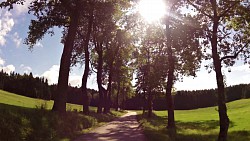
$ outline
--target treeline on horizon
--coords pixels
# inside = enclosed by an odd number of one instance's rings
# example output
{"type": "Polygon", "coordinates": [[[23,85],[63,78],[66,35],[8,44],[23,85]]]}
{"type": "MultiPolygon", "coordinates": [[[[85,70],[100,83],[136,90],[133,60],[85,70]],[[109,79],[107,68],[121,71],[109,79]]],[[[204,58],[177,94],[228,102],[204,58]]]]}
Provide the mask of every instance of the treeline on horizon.
{"type": "MultiPolygon", "coordinates": [[[[48,84],[48,80],[42,77],[34,77],[32,73],[30,72],[29,74],[25,73],[22,75],[18,73],[12,72],[9,74],[1,70],[0,73],[0,89],[20,95],[29,97],[47,100],[54,100],[57,85],[50,85],[48,84]]],[[[68,91],[67,102],[77,104],[81,104],[83,103],[83,99],[82,97],[80,88],[74,87],[69,86],[68,91]]],[[[95,94],[99,93],[97,91],[92,89],[88,89],[88,92],[91,98],[93,98],[95,94]]]]}
{"type": "MultiPolygon", "coordinates": [[[[217,89],[205,89],[203,90],[185,90],[174,92],[173,97],[175,110],[189,110],[193,109],[209,107],[213,106],[217,106],[217,89]]],[[[225,88],[226,102],[229,102],[245,98],[250,98],[250,84],[241,84],[237,85],[229,86],[225,88]]],[[[127,109],[136,110],[143,109],[143,105],[145,104],[145,108],[148,109],[144,99],[142,95],[138,95],[126,101],[126,105],[125,103],[127,109]]],[[[166,97],[165,99],[164,92],[163,92],[159,94],[154,94],[153,105],[153,109],[156,110],[167,110],[166,97]]]]}
{"type": "MultiPolygon", "coordinates": [[[[54,100],[54,97],[57,85],[49,85],[48,80],[42,77],[34,77],[32,73],[26,74],[25,72],[23,75],[13,72],[9,74],[2,71],[0,73],[0,89],[17,94],[33,98],[37,98],[47,100],[54,100]]],[[[217,89],[207,89],[205,90],[196,90],[190,91],[184,90],[175,92],[174,97],[174,105],[176,110],[187,110],[215,106],[217,105],[217,89]]],[[[240,84],[238,85],[230,86],[226,88],[226,98],[227,102],[238,100],[244,98],[250,98],[250,84],[240,84]]],[[[137,94],[130,98],[126,98],[124,102],[122,108],[127,109],[132,109],[137,110],[142,109],[144,103],[147,110],[147,104],[141,95],[137,94]]],[[[73,87],[69,86],[67,98],[67,102],[75,104],[83,104],[84,100],[83,101],[83,96],[81,92],[81,88],[73,87]]],[[[166,110],[167,108],[166,100],[163,92],[154,94],[153,105],[153,110],[166,110]]],[[[88,89],[88,95],[90,103],[90,106],[98,107],[98,91],[92,89],[88,89]]],[[[111,107],[115,107],[115,103],[111,103],[111,107]]]]}

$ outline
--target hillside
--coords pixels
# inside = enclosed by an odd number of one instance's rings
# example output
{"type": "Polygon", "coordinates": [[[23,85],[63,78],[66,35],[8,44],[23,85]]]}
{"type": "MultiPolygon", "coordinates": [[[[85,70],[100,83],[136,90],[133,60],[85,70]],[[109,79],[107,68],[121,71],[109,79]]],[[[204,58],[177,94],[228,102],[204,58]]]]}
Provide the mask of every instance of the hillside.
{"type": "MultiPolygon", "coordinates": [[[[52,100],[48,101],[49,100],[44,100],[32,98],[27,97],[23,96],[8,92],[1,90],[0,91],[0,103],[10,105],[23,107],[30,108],[42,108],[51,109],[53,105],[53,101],[52,100]]],[[[79,111],[83,110],[81,105],[71,104],[68,103],[67,105],[67,109],[70,110],[77,109],[79,111]]],[[[96,108],[94,107],[90,107],[90,110],[96,110],[96,108]]]]}
{"type": "MultiPolygon", "coordinates": [[[[216,140],[217,136],[219,132],[219,119],[217,109],[217,107],[211,107],[207,108],[202,108],[194,110],[175,110],[175,117],[177,128],[177,140],[184,141],[207,141],[216,140]]],[[[250,124],[249,120],[250,114],[250,99],[243,99],[234,101],[227,104],[228,110],[228,115],[230,119],[229,137],[229,141],[243,141],[250,140],[250,124]]],[[[166,131],[167,119],[167,111],[154,111],[155,115],[153,119],[149,120],[141,116],[139,118],[145,129],[145,132],[149,139],[153,141],[169,141],[166,131]]]]}
{"type": "Polygon", "coordinates": [[[36,108],[36,107],[41,105],[44,102],[46,102],[48,106],[49,110],[52,107],[53,101],[46,101],[38,99],[31,98],[15,94],[1,90],[0,91],[0,103],[16,106],[24,107],[29,108],[36,108]]]}
{"type": "Polygon", "coordinates": [[[16,140],[21,141],[39,141],[45,140],[62,141],[67,141],[75,138],[81,134],[96,126],[99,126],[106,122],[109,122],[118,117],[124,114],[123,112],[110,111],[113,113],[108,115],[100,114],[95,114],[96,108],[90,107],[91,112],[88,116],[75,111],[82,111],[82,106],[73,104],[67,104],[67,112],[62,116],[56,112],[52,112],[47,109],[51,109],[54,101],[48,101],[36,99],[18,95],[4,91],[0,90],[0,141],[8,140],[12,141],[16,140]]]}

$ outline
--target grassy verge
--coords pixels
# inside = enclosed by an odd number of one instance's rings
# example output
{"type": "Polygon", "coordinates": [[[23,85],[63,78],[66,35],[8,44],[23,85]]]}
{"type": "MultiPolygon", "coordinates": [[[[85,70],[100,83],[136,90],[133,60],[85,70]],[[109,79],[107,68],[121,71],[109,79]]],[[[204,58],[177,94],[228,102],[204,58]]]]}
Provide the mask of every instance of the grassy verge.
{"type": "Polygon", "coordinates": [[[67,104],[68,111],[64,115],[60,115],[54,112],[49,111],[53,105],[53,101],[46,101],[29,98],[17,95],[3,91],[0,91],[0,140],[22,141],[53,141],[70,140],[76,138],[76,137],[94,127],[99,126],[104,123],[111,121],[115,118],[125,113],[113,111],[109,114],[95,114],[96,108],[90,107],[91,112],[89,115],[85,115],[81,114],[82,106],[78,105],[71,104],[67,104]]]}
{"type": "MultiPolygon", "coordinates": [[[[219,125],[217,107],[210,107],[208,108],[204,108],[193,110],[179,110],[175,112],[175,116],[177,129],[176,140],[179,141],[215,141],[219,132],[219,125]]],[[[228,113],[230,120],[230,126],[228,136],[228,141],[245,141],[250,140],[250,124],[249,120],[250,114],[250,99],[244,99],[242,100],[235,101],[227,104],[228,108],[228,113]]],[[[139,112],[137,113],[139,114],[138,119],[144,129],[145,134],[149,141],[170,141],[168,134],[168,130],[166,129],[167,121],[167,111],[155,111],[153,116],[151,119],[147,119],[146,116],[139,112]]]]}

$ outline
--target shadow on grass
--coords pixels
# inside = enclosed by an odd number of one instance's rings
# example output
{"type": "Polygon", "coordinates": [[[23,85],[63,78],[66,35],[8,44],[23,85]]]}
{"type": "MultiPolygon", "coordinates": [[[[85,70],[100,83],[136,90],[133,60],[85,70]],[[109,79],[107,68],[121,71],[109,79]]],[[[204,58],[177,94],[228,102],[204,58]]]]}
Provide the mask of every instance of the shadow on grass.
{"type": "MultiPolygon", "coordinates": [[[[176,121],[177,131],[176,137],[176,141],[216,141],[219,131],[219,121],[217,120],[208,120],[206,121],[200,121],[188,122],[176,121]]],[[[150,119],[146,118],[146,115],[138,115],[138,119],[139,121],[142,125],[144,129],[144,132],[149,141],[171,141],[168,135],[169,135],[168,130],[166,127],[167,123],[167,116],[165,116],[161,117],[154,114],[150,119]]],[[[231,132],[229,128],[228,139],[228,141],[246,141],[250,140],[250,131],[244,131],[246,130],[238,131],[233,131],[231,132]]],[[[230,127],[234,126],[234,122],[230,122],[230,127]]]]}
{"type": "Polygon", "coordinates": [[[44,109],[33,108],[29,108],[21,107],[10,105],[0,103],[0,140],[3,141],[7,140],[12,141],[23,141],[21,140],[30,141],[55,141],[64,139],[68,139],[74,138],[82,133],[83,130],[98,125],[98,122],[106,122],[110,121],[115,118],[115,115],[110,114],[108,115],[91,113],[90,115],[84,115],[80,113],[76,112],[67,112],[62,115],[57,114],[56,112],[52,112],[44,109]]]}

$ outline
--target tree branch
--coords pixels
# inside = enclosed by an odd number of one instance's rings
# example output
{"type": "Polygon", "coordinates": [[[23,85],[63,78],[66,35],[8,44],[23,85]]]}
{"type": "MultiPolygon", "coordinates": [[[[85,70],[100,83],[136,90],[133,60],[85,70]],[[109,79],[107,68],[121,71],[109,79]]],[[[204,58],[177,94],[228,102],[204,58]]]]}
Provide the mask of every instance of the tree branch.
{"type": "Polygon", "coordinates": [[[238,56],[240,52],[242,52],[244,48],[248,46],[249,43],[246,43],[245,46],[244,46],[237,52],[233,55],[223,56],[220,60],[221,62],[226,59],[230,59],[228,58],[233,59],[234,59],[238,56]]]}
{"type": "Polygon", "coordinates": [[[72,7],[71,3],[67,0],[60,0],[60,1],[65,8],[72,12],[74,8],[72,7]]]}
{"type": "Polygon", "coordinates": [[[235,3],[230,6],[230,7],[225,10],[223,10],[225,11],[220,14],[219,13],[219,17],[224,17],[231,9],[232,8],[235,6],[237,5],[235,4],[237,4],[241,1],[235,1],[235,3]]]}
{"type": "Polygon", "coordinates": [[[205,11],[201,9],[196,5],[189,0],[187,0],[189,4],[190,4],[199,11],[203,14],[211,19],[213,19],[213,17],[205,12],[205,11]]]}

